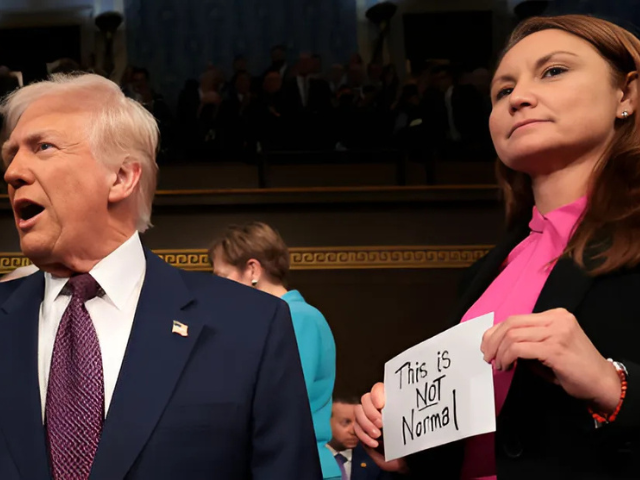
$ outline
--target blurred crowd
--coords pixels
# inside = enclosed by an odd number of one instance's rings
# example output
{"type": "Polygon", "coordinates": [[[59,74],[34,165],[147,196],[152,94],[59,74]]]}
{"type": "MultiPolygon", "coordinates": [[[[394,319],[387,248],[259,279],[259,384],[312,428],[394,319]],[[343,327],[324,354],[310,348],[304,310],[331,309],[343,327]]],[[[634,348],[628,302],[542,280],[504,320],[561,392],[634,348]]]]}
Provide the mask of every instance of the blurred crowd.
{"type": "MultiPolygon", "coordinates": [[[[212,162],[246,160],[262,152],[342,151],[347,150],[372,151],[390,150],[410,152],[415,158],[449,160],[493,160],[495,156],[488,130],[488,118],[491,108],[489,93],[490,73],[486,68],[469,68],[445,62],[426,63],[402,82],[393,64],[365,63],[359,54],[352,54],[348,63],[325,66],[320,55],[302,53],[292,65],[287,62],[288,53],[284,45],[271,48],[271,61],[268,69],[258,73],[249,71],[247,59],[241,54],[234,59],[230,77],[220,68],[209,64],[198,79],[186,79],[176,105],[172,105],[154,87],[150,72],[143,67],[129,66],[120,81],[125,94],[143,104],[157,119],[161,133],[160,163],[212,162]]],[[[6,69],[0,69],[0,96],[18,87],[17,79],[6,69]]],[[[68,59],[60,59],[50,73],[80,70],[79,65],[68,59]]]]}

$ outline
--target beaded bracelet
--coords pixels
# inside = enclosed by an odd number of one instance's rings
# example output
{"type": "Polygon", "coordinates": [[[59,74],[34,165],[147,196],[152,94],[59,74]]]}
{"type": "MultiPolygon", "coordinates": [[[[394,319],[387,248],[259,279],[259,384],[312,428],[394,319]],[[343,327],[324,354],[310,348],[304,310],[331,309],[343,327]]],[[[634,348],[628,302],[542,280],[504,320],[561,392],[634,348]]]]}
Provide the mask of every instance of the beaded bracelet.
{"type": "Polygon", "coordinates": [[[611,359],[607,360],[612,363],[616,370],[621,382],[621,390],[620,399],[614,411],[609,415],[598,413],[589,408],[589,411],[596,422],[600,424],[605,424],[614,422],[620,411],[626,395],[627,389],[627,372],[624,365],[611,359]]]}

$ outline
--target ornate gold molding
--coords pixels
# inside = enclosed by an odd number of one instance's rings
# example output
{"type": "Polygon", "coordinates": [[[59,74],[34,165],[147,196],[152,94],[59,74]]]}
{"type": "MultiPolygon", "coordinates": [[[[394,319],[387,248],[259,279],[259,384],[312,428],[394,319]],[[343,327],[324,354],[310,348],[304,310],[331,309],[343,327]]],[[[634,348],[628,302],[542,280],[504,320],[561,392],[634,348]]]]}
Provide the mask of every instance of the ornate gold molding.
{"type": "Polygon", "coordinates": [[[491,247],[487,246],[377,246],[375,247],[330,247],[308,248],[290,248],[292,269],[303,270],[328,269],[396,269],[433,268],[465,268],[484,256],[491,247]]]}
{"type": "Polygon", "coordinates": [[[0,274],[4,274],[9,272],[17,268],[29,265],[31,262],[25,257],[20,253],[0,253],[0,274]]]}
{"type": "MultiPolygon", "coordinates": [[[[484,256],[491,247],[484,245],[466,245],[462,246],[376,246],[291,248],[291,270],[376,269],[422,269],[445,268],[465,268],[484,256]]],[[[210,271],[210,263],[205,249],[165,249],[153,251],[167,262],[176,267],[194,271],[210,271]]],[[[7,273],[16,268],[28,265],[30,261],[18,253],[0,253],[0,274],[7,273]]]]}

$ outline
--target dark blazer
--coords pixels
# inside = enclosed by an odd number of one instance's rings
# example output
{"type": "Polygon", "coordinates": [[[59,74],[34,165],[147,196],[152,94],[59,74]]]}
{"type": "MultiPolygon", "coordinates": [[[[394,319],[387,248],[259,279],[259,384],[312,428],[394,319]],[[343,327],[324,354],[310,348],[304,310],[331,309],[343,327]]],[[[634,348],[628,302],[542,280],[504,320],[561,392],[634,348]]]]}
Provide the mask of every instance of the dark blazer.
{"type": "Polygon", "coordinates": [[[350,480],[390,480],[394,477],[389,473],[382,471],[365,451],[361,444],[358,444],[353,450],[352,467],[350,480]]]}
{"type": "Polygon", "coordinates": [[[311,77],[308,81],[308,93],[307,106],[304,108],[296,76],[283,83],[284,101],[288,113],[295,114],[304,111],[315,113],[324,113],[331,109],[331,99],[332,95],[328,84],[325,80],[311,77]]]}
{"type": "MultiPolygon", "coordinates": [[[[603,356],[623,362],[629,372],[629,386],[625,402],[617,420],[597,430],[585,403],[566,394],[562,388],[546,381],[532,371],[530,362],[519,362],[505,403],[497,420],[496,455],[498,480],[566,480],[640,479],[640,267],[597,277],[589,276],[570,259],[561,259],[554,267],[536,303],[534,314],[556,308],[564,308],[574,314],[585,332],[603,356]]],[[[456,324],[500,272],[501,265],[509,253],[528,233],[526,222],[509,233],[503,242],[471,268],[463,284],[462,294],[449,326],[456,324]]],[[[459,480],[464,450],[462,441],[418,453],[408,458],[413,478],[420,479],[459,480]]]]}
{"type": "MultiPolygon", "coordinates": [[[[195,479],[254,480],[294,479],[317,480],[322,478],[309,406],[292,324],[287,306],[279,299],[210,275],[183,271],[170,266],[147,250],[147,270],[126,352],[91,473],[90,480],[156,480],[195,479]],[[171,333],[173,319],[188,325],[188,338],[171,333]]],[[[41,272],[19,280],[0,284],[0,479],[5,480],[45,480],[50,478],[39,393],[37,361],[39,310],[44,291],[44,278],[41,272]]]]}

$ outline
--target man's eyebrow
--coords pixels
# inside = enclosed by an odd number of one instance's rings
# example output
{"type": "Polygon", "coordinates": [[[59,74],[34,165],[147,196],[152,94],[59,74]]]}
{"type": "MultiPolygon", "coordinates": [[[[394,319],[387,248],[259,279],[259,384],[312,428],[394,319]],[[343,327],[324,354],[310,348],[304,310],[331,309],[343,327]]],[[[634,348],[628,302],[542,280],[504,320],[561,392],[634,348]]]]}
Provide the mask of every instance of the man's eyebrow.
{"type": "MultiPolygon", "coordinates": [[[[54,129],[45,129],[30,133],[24,138],[24,143],[32,145],[40,142],[47,138],[54,136],[61,136],[60,132],[54,129]]],[[[2,157],[5,161],[15,156],[19,148],[18,143],[14,140],[8,139],[2,147],[2,157]]]]}

